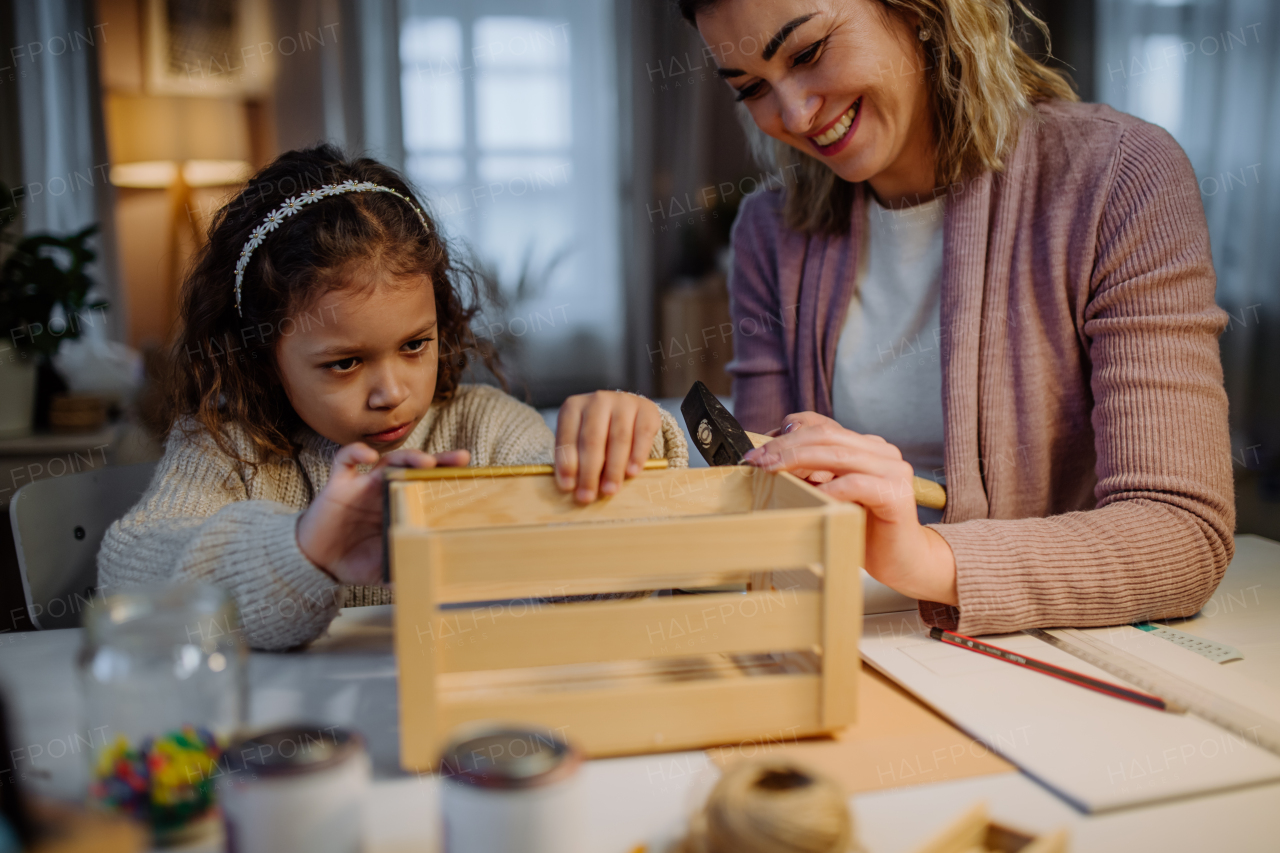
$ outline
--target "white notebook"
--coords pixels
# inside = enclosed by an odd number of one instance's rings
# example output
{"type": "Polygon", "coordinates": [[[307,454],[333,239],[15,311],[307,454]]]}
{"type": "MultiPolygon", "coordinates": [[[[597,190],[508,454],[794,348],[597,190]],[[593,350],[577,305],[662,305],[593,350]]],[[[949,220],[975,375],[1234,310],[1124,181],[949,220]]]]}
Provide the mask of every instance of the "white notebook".
{"type": "MultiPolygon", "coordinates": [[[[860,650],[864,659],[988,748],[994,750],[1085,812],[1101,812],[1216,790],[1280,780],[1280,757],[1198,717],[1161,712],[1101,694],[1044,674],[931,639],[916,614],[903,612],[866,616],[860,650]]],[[[1198,655],[1128,626],[1097,630],[1148,661],[1265,714],[1280,714],[1280,695],[1198,655]]],[[[986,637],[991,644],[1104,680],[1124,684],[1122,680],[1024,633],[986,637]]],[[[946,762],[947,756],[934,755],[922,759],[946,762]]],[[[922,760],[919,756],[902,756],[907,763],[922,760]]]]}

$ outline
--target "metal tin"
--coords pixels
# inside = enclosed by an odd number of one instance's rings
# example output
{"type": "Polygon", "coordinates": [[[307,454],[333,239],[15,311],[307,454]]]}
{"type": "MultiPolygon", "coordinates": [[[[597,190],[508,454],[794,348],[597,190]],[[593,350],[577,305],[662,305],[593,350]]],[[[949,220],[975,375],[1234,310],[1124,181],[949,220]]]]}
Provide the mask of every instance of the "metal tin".
{"type": "Polygon", "coordinates": [[[229,853],[357,853],[363,845],[365,805],[370,783],[371,765],[360,734],[339,727],[298,726],[277,729],[243,739],[226,750],[226,766],[218,781],[229,853]]]}
{"type": "Polygon", "coordinates": [[[472,729],[454,740],[443,752],[440,764],[442,819],[445,853],[578,853],[584,850],[582,790],[579,769],[583,757],[567,741],[550,731],[536,728],[492,726],[472,729]]]}

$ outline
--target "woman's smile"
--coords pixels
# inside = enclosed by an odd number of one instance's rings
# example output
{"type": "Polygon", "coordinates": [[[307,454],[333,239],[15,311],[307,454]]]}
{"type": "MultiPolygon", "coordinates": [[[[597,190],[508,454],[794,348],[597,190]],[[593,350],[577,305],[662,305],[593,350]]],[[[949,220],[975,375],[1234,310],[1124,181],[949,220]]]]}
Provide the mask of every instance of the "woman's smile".
{"type": "Polygon", "coordinates": [[[808,137],[815,149],[824,156],[833,156],[843,150],[853,138],[857,128],[862,98],[860,97],[838,117],[823,128],[821,132],[808,137]]]}

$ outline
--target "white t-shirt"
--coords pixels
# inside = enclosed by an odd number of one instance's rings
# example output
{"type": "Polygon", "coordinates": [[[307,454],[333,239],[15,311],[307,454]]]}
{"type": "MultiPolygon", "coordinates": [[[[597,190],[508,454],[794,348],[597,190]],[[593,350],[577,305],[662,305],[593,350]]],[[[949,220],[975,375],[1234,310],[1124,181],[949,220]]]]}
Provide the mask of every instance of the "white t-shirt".
{"type": "MultiPolygon", "coordinates": [[[[944,196],[923,204],[898,210],[883,208],[872,197],[867,204],[867,222],[854,291],[837,346],[832,395],[834,420],[856,432],[880,436],[896,446],[924,479],[941,479],[943,463],[942,381],[940,351],[940,284],[943,250],[944,196]]],[[[921,522],[940,521],[941,512],[920,508],[921,522]]]]}

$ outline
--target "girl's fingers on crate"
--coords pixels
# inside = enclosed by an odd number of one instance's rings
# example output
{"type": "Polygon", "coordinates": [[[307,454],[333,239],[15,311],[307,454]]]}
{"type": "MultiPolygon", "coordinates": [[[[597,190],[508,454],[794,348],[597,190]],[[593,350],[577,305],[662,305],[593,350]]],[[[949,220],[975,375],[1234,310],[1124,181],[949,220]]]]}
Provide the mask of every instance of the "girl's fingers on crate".
{"type": "Polygon", "coordinates": [[[636,417],[634,434],[626,472],[628,476],[636,476],[643,470],[645,462],[649,459],[654,439],[662,427],[662,418],[656,405],[646,400],[647,406],[641,405],[636,417]]]}
{"type": "Polygon", "coordinates": [[[611,424],[611,408],[602,402],[597,395],[593,395],[583,412],[577,437],[578,465],[575,500],[581,503],[587,503],[595,499],[599,486],[600,476],[603,471],[611,424]]]}
{"type": "Polygon", "coordinates": [[[555,455],[554,460],[557,486],[563,491],[569,491],[573,489],[577,479],[579,462],[578,458],[577,443],[585,395],[576,395],[567,399],[561,407],[557,420],[555,455]]]}
{"type": "Polygon", "coordinates": [[[391,467],[432,468],[439,467],[464,467],[470,463],[470,452],[465,449],[447,451],[435,454],[429,454],[422,450],[403,448],[390,452],[383,456],[377,464],[376,468],[391,467]]]}

